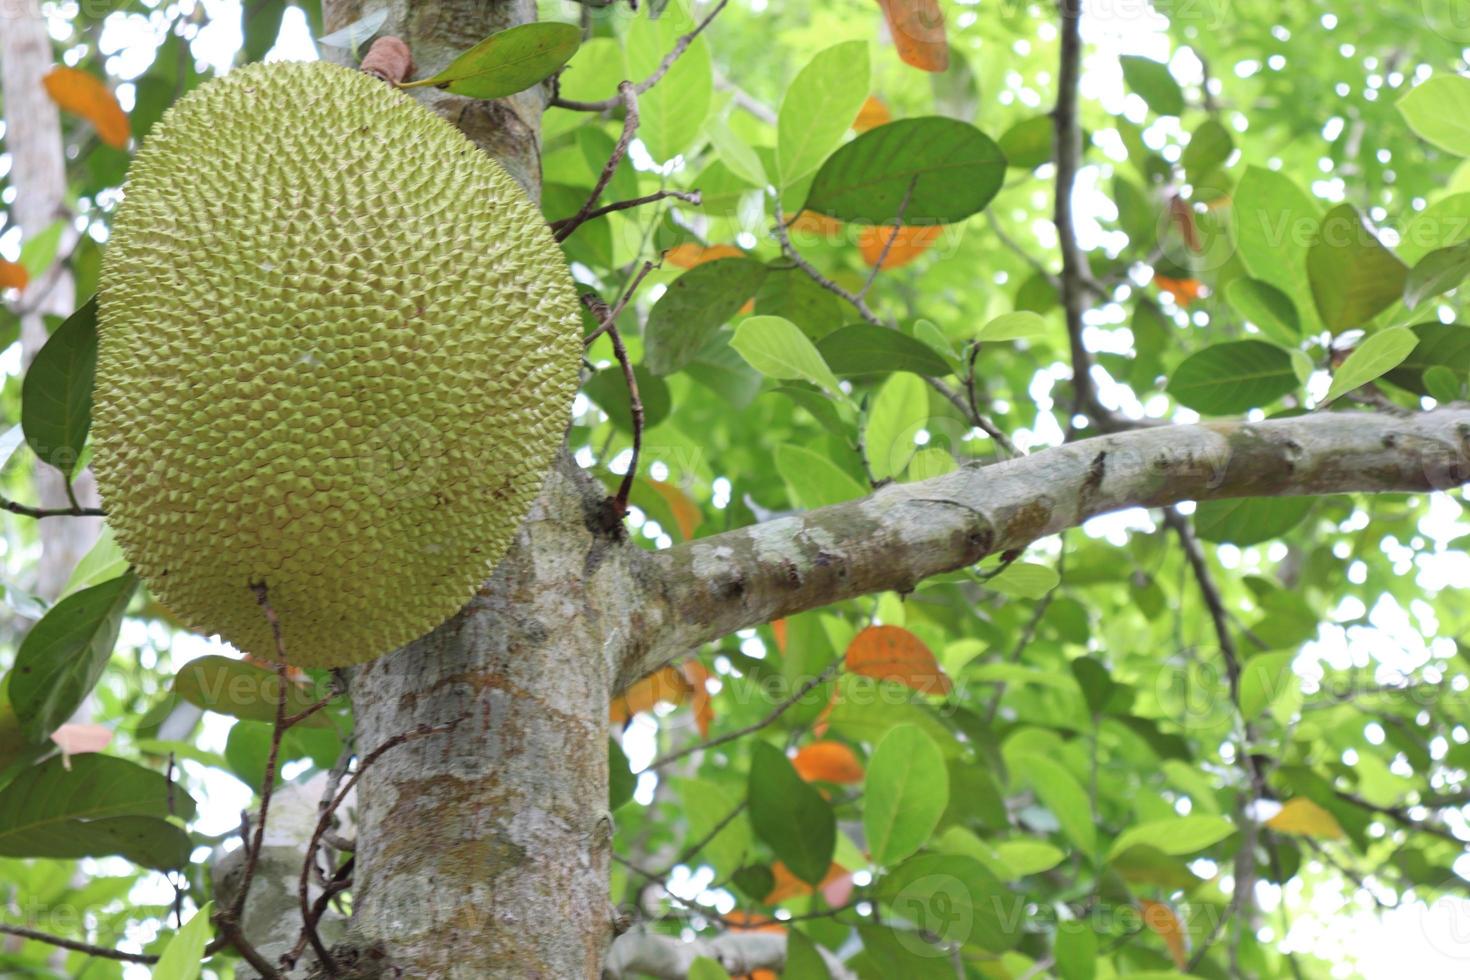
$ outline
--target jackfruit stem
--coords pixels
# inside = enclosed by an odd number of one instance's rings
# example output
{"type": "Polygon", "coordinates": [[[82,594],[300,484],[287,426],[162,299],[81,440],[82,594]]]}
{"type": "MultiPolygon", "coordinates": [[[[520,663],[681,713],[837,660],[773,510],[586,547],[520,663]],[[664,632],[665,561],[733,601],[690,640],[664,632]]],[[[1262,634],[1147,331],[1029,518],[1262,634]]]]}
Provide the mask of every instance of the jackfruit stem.
{"type": "Polygon", "coordinates": [[[377,39],[362,60],[360,70],[393,85],[402,86],[415,71],[415,67],[410,49],[402,39],[390,35],[377,39]]]}

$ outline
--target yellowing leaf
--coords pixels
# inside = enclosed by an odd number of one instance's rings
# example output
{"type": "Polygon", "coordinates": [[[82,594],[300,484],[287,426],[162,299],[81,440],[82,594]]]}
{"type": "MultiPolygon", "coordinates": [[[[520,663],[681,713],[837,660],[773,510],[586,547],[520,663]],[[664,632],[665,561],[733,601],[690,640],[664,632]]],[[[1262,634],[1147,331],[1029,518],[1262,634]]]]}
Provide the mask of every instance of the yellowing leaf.
{"type": "Polygon", "coordinates": [[[1182,925],[1173,911],[1165,904],[1141,898],[1139,904],[1145,924],[1163,940],[1176,966],[1182,970],[1186,968],[1188,960],[1188,954],[1182,925]]]}
{"type": "Polygon", "coordinates": [[[673,514],[682,536],[686,540],[692,539],[703,518],[701,511],[680,488],[666,482],[649,480],[650,485],[668,505],[673,514]]]}
{"type": "Polygon", "coordinates": [[[891,113],[886,104],[876,96],[870,95],[866,99],[851,127],[857,132],[861,133],[891,121],[891,113]]]}
{"type": "Polygon", "coordinates": [[[859,238],[859,247],[864,262],[872,268],[882,258],[881,268],[885,270],[899,268],[912,262],[929,249],[942,233],[942,226],[911,227],[871,226],[862,229],[859,238]],[[884,248],[890,240],[894,242],[884,256],[884,248]]]}
{"type": "MultiPolygon", "coordinates": [[[[800,233],[828,238],[836,236],[841,233],[842,223],[835,219],[810,211],[802,211],[790,225],[790,230],[793,234],[800,233]]],[[[798,237],[797,244],[803,244],[798,237]]]]}
{"type": "Polygon", "coordinates": [[[864,777],[864,769],[853,750],[841,743],[833,741],[818,741],[803,747],[791,761],[800,777],[808,782],[822,781],[840,784],[860,783],[864,777]]]}
{"type": "Polygon", "coordinates": [[[613,700],[610,710],[610,720],[615,723],[624,723],[635,714],[650,710],[660,703],[680,704],[694,692],[684,674],[677,668],[671,665],[662,668],[632,684],[619,696],[613,700]]]}
{"type": "Polygon", "coordinates": [[[689,269],[722,258],[735,258],[744,257],[745,253],[736,246],[728,244],[718,244],[708,246],[686,242],[669,249],[664,255],[664,261],[678,268],[689,269]]]}
{"type": "Polygon", "coordinates": [[[872,626],[864,629],[853,639],[846,652],[846,669],[852,673],[902,684],[925,694],[950,694],[953,685],[929,649],[917,636],[902,628],[891,626],[872,626]]]}
{"type": "Polygon", "coordinates": [[[25,268],[20,264],[0,259],[0,289],[8,289],[24,290],[29,280],[29,276],[25,268]]]}
{"type": "Polygon", "coordinates": [[[1266,821],[1266,827],[1282,832],[1327,839],[1338,839],[1345,836],[1341,826],[1332,814],[1308,798],[1297,797],[1287,801],[1276,815],[1266,821]]]}
{"type": "Polygon", "coordinates": [[[786,619],[782,618],[772,621],[770,624],[775,641],[780,652],[784,653],[786,651],[787,637],[787,623],[786,619]]]}
{"type": "Polygon", "coordinates": [[[912,66],[931,72],[944,72],[949,66],[949,52],[943,16],[938,0],[879,0],[888,24],[891,36],[902,60],[912,66]]]}
{"type": "Polygon", "coordinates": [[[130,123],[111,90],[104,82],[89,73],[60,65],[43,77],[43,84],[51,98],[63,109],[82,117],[91,123],[102,141],[118,149],[126,148],[131,135],[130,123]]]}
{"type": "Polygon", "coordinates": [[[714,718],[712,701],[707,685],[709,670],[698,659],[690,659],[682,664],[681,671],[690,688],[691,695],[690,700],[696,723],[702,737],[708,737],[709,728],[714,718]]]}

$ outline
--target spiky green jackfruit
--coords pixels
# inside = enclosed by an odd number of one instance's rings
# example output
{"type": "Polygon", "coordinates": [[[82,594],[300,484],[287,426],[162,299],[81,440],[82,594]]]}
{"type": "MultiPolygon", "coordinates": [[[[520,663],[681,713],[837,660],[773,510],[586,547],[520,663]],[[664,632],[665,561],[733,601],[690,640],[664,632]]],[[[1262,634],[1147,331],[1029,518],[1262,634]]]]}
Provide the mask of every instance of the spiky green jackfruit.
{"type": "Polygon", "coordinates": [[[379,80],[332,64],[279,63],[242,68],[185,96],[162,118],[133,164],[102,269],[94,423],[95,471],[119,545],[163,603],[188,624],[262,658],[276,659],[271,631],[252,587],[262,583],[283,627],[289,661],[304,666],[342,665],[371,659],[432,629],[461,607],[506,552],[561,443],[577,381],[582,338],[576,296],[560,251],[534,206],[510,176],[447,123],[379,80]]]}

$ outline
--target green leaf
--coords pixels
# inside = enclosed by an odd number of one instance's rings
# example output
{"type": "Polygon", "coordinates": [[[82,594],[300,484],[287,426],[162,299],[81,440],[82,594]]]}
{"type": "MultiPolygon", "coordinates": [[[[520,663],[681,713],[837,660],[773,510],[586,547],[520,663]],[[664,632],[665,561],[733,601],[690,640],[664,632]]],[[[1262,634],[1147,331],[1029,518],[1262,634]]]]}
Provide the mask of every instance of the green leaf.
{"type": "Polygon", "coordinates": [[[709,957],[701,956],[696,958],[690,963],[687,973],[687,980],[730,980],[730,975],[717,961],[709,957]]]}
{"type": "Polygon", "coordinates": [[[1139,56],[1121,56],[1120,61],[1125,81],[1134,92],[1142,97],[1147,105],[1158,115],[1179,116],[1184,110],[1184,98],[1182,90],[1171,74],[1167,65],[1139,56]]]}
{"type": "Polygon", "coordinates": [[[115,540],[111,527],[105,523],[95,543],[73,570],[61,594],[65,596],[119,577],[128,570],[129,564],[115,540]]]}
{"type": "Polygon", "coordinates": [[[1095,980],[1097,974],[1098,944],[1097,934],[1086,919],[1059,922],[1053,945],[1053,953],[1056,963],[1056,970],[1060,980],[1095,980]]]}
{"type": "Polygon", "coordinates": [[[1203,414],[1216,415],[1236,414],[1265,405],[1298,388],[1299,382],[1289,354],[1284,349],[1262,341],[1246,340],[1225,342],[1208,347],[1186,358],[1173,373],[1166,390],[1182,404],[1203,414]]]}
{"type": "Polygon", "coordinates": [[[1192,854],[1216,844],[1235,832],[1235,826],[1226,818],[1212,815],[1189,815],[1148,822],[1128,829],[1115,840],[1108,853],[1109,861],[1135,845],[1142,844],[1150,846],[1168,855],[1177,856],[1192,854]]]}
{"type": "Polygon", "coordinates": [[[242,51],[246,62],[260,61],[276,43],[286,6],[284,0],[258,0],[253,3],[242,5],[242,30],[243,40],[242,51]]]}
{"type": "MultiPolygon", "coordinates": [[[[279,695],[279,679],[276,672],[245,661],[216,655],[207,655],[191,661],[180,668],[173,681],[173,691],[196,707],[239,718],[274,723],[279,695]]],[[[286,714],[291,715],[302,711],[318,700],[318,693],[307,687],[287,681],[286,714]]],[[[318,711],[298,724],[324,728],[332,723],[325,711],[318,711]]]]}
{"type": "MultiPolygon", "coordinates": [[[[597,372],[583,384],[582,392],[607,414],[616,427],[626,432],[632,432],[632,413],[629,389],[621,367],[615,364],[597,372]]],[[[652,429],[669,416],[671,400],[667,383],[660,377],[639,364],[633,368],[644,416],[643,422],[645,430],[652,429]]]]}
{"type": "Polygon", "coordinates": [[[1240,683],[1240,713],[1247,722],[1257,719],[1289,686],[1298,682],[1295,674],[1291,672],[1291,665],[1296,656],[1295,651],[1284,651],[1276,653],[1263,653],[1253,656],[1243,665],[1240,683]]]}
{"type": "Polygon", "coordinates": [[[833,372],[841,376],[861,376],[905,371],[927,376],[944,376],[951,373],[951,369],[941,356],[926,344],[896,330],[865,323],[860,323],[839,328],[826,335],[818,342],[818,350],[833,372]]]}
{"type": "Polygon", "coordinates": [[[1307,255],[1308,275],[1317,309],[1325,326],[1334,333],[1362,326],[1404,296],[1408,268],[1378,241],[1352,205],[1344,204],[1332,209],[1324,218],[1307,255]]]}
{"type": "Polygon", "coordinates": [[[1181,161],[1187,178],[1193,183],[1209,175],[1227,161],[1234,150],[1234,141],[1229,131],[1215,119],[1206,119],[1193,133],[1181,156],[1181,161]]]}
{"type": "Polygon", "coordinates": [[[852,223],[880,225],[895,222],[907,194],[909,203],[902,213],[902,222],[909,227],[958,222],[982,210],[999,190],[1007,167],[1002,151],[989,137],[971,125],[942,117],[922,117],[891,122],[868,131],[835,151],[821,167],[811,185],[805,208],[852,223]]]}
{"type": "Polygon", "coordinates": [[[1057,586],[1060,582],[1060,576],[1053,567],[1033,563],[1017,561],[1011,564],[998,574],[986,581],[985,585],[988,589],[1005,594],[1030,599],[1040,599],[1057,586]]]}
{"type": "Polygon", "coordinates": [[[722,325],[732,317],[755,295],[767,273],[766,266],[752,259],[731,257],[705,263],[685,272],[669,286],[650,311],[645,328],[645,346],[644,363],[648,370],[661,375],[672,373],[688,365],[712,339],[722,325]]]}
{"type": "Polygon", "coordinates": [[[1306,334],[1317,332],[1316,311],[1308,281],[1306,267],[1308,248],[1320,223],[1321,208],[1316,200],[1304,192],[1286,175],[1250,165],[1236,188],[1232,208],[1235,240],[1243,263],[1252,277],[1266,282],[1290,296],[1298,311],[1306,334]]]}
{"type": "Polygon", "coordinates": [[[1383,376],[1385,380],[1417,394],[1429,394],[1424,382],[1424,375],[1430,367],[1441,365],[1461,374],[1470,371],[1470,326],[1429,322],[1410,327],[1420,341],[1407,358],[1398,366],[1383,376]]]}
{"type": "Polygon", "coordinates": [[[1343,395],[1375,380],[1404,362],[1420,341],[1418,336],[1408,327],[1396,327],[1370,335],[1344,360],[1334,375],[1332,383],[1321,404],[1326,405],[1343,395]]]}
{"type": "Polygon", "coordinates": [[[1424,256],[1410,271],[1404,287],[1403,302],[1406,309],[1412,310],[1428,299],[1455,288],[1470,274],[1470,241],[1438,249],[1424,256]]]}
{"type": "Polygon", "coordinates": [[[1470,156],[1470,78],[1452,74],[1437,74],[1414,88],[1398,101],[1397,107],[1410,128],[1424,140],[1456,156],[1470,156]]]}
{"type": "Polygon", "coordinates": [[[1241,277],[1230,281],[1225,290],[1226,299],[1233,308],[1273,339],[1288,345],[1296,345],[1300,338],[1301,326],[1295,305],[1288,295],[1265,281],[1246,277],[1241,277]]]}
{"type": "Polygon", "coordinates": [[[931,738],[916,726],[904,724],[893,727],[876,746],[869,763],[864,788],[863,827],[874,862],[890,867],[912,854],[929,839],[948,803],[948,775],[943,755],[931,738]]]}
{"type": "Polygon", "coordinates": [[[1009,167],[1031,170],[1051,161],[1054,155],[1055,136],[1054,123],[1050,115],[1040,115],[1016,123],[999,138],[998,143],[1009,167]]]}
{"type": "Polygon", "coordinates": [[[181,867],[186,863],[192,847],[186,834],[165,819],[171,812],[185,821],[194,818],[195,801],[178,785],[170,786],[163,775],[125,760],[99,754],[84,754],[65,760],[58,755],[17,775],[0,795],[0,856],[70,858],[117,854],[145,866],[158,868],[181,867]]]}
{"type": "Polygon", "coordinates": [[[130,572],[62,599],[37,622],[22,641],[9,677],[9,699],[24,732],[31,742],[43,741],[75,713],[97,682],[111,657],[126,609],[139,579],[130,572]]]}
{"type": "Polygon", "coordinates": [[[1037,753],[1023,756],[1023,767],[1019,770],[1034,788],[1042,802],[1058,820],[1063,831],[1089,860],[1096,850],[1096,830],[1092,816],[1092,808],[1087,793],[1070,771],[1058,762],[1037,753]]]}
{"type": "Polygon", "coordinates": [[[204,951],[210,935],[210,915],[213,903],[207,902],[197,910],[168,943],[152,971],[152,980],[197,980],[201,972],[204,951]]]}
{"type": "Polygon", "coordinates": [[[1065,852],[1046,841],[1021,839],[996,843],[994,848],[997,855],[1011,870],[1016,877],[1042,873],[1060,864],[1065,858],[1065,852]]]}
{"type": "Polygon", "coordinates": [[[758,154],[744,141],[734,134],[723,120],[717,117],[713,117],[705,122],[705,132],[722,161],[733,174],[757,188],[764,188],[769,182],[758,154]]]}
{"type": "MultiPolygon", "coordinates": [[[[701,131],[709,111],[713,88],[711,57],[704,35],[692,40],[656,86],[639,96],[640,124],[638,135],[654,158],[666,162],[688,149],[701,131]]],[[[646,78],[654,72],[668,53],[695,24],[683,0],[675,0],[657,21],[634,15],[624,39],[629,77],[636,80],[646,78]]]]}
{"type": "Polygon", "coordinates": [[[788,187],[817,169],[837,145],[851,125],[869,92],[869,65],[868,42],[859,40],[839,43],[820,52],[800,71],[787,89],[781,103],[777,127],[777,156],[781,187],[788,187]]]}
{"type": "Polygon", "coordinates": [[[1194,516],[1195,526],[1201,539],[1214,542],[1228,543],[1243,547],[1278,538],[1301,522],[1312,509],[1313,499],[1309,497],[1257,497],[1199,502],[1194,516]]]}
{"type": "Polygon", "coordinates": [[[1425,370],[1423,376],[1424,385],[1429,394],[1442,404],[1462,400],[1463,385],[1461,376],[1445,365],[1433,365],[1425,370]]]}
{"type": "Polygon", "coordinates": [[[521,25],[493,34],[456,58],[446,67],[432,77],[405,84],[403,88],[431,86],[456,94],[478,99],[501,98],[525,90],[551,76],[570,60],[580,44],[581,30],[575,25],[550,21],[541,21],[521,25]]]}
{"type": "Polygon", "coordinates": [[[1022,310],[1000,315],[992,319],[983,326],[976,335],[976,340],[982,342],[992,342],[1028,339],[1044,335],[1047,331],[1046,321],[1035,312],[1022,310]]]}
{"type": "Polygon", "coordinates": [[[632,799],[637,786],[637,777],[631,772],[629,762],[623,748],[613,739],[609,738],[609,811],[615,811],[632,799]]]}
{"type": "Polygon", "coordinates": [[[929,400],[927,387],[923,379],[913,373],[899,372],[892,375],[877,392],[869,407],[864,433],[864,450],[873,480],[891,479],[901,473],[918,449],[914,438],[929,420],[929,400]]]}
{"type": "Polygon", "coordinates": [[[55,467],[70,479],[78,462],[90,427],[93,388],[97,356],[96,301],[94,296],[62,323],[49,338],[27,371],[22,385],[21,404],[22,426],[26,441],[38,458],[55,467]]]}
{"type": "Polygon", "coordinates": [[[796,503],[803,508],[808,509],[825,506],[859,498],[868,494],[868,489],[833,462],[828,456],[796,445],[782,444],[774,449],[775,464],[796,503]]]}
{"type": "Polygon", "coordinates": [[[737,326],[730,344],[752,367],[769,377],[784,380],[805,380],[817,385],[836,395],[841,395],[840,385],[814,345],[796,325],[783,317],[755,315],[748,317],[737,326]]]}
{"type": "Polygon", "coordinates": [[[843,306],[836,296],[819,285],[800,269],[773,263],[767,267],[767,273],[755,297],[754,313],[784,317],[797,325],[810,340],[819,343],[840,327],[845,317],[843,306]]]}
{"type": "MultiPolygon", "coordinates": [[[[740,801],[720,786],[706,779],[680,779],[676,783],[687,822],[686,845],[707,838],[717,825],[726,820],[740,801]]],[[[754,844],[749,819],[742,814],[728,821],[722,830],[707,842],[691,863],[708,863],[717,871],[717,878],[722,879],[741,867],[754,844]]]]}
{"type": "Polygon", "coordinates": [[[814,885],[819,883],[829,871],[836,844],[835,818],[831,807],[818,791],[801,779],[790,762],[780,750],[768,743],[757,741],[752,744],[748,794],[751,824],[755,832],[787,866],[796,877],[814,885]]]}
{"type": "MultiPolygon", "coordinates": [[[[1010,915],[1016,897],[976,858],[962,854],[923,854],[912,858],[879,880],[876,895],[897,916],[913,923],[921,929],[949,941],[976,945],[992,952],[1001,952],[1013,947],[1019,938],[1020,918],[1010,915]]],[[[908,974],[882,974],[896,977],[908,974]]]]}
{"type": "Polygon", "coordinates": [[[793,929],[788,932],[785,968],[781,972],[781,980],[831,980],[831,975],[815,944],[803,932],[793,929]]]}

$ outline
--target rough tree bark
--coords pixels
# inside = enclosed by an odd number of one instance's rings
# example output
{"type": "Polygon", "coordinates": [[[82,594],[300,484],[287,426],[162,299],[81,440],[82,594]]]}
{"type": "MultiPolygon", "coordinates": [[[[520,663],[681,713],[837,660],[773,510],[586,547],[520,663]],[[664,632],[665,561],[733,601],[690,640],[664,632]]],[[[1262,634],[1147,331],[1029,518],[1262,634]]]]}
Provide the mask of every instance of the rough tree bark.
{"type": "MultiPolygon", "coordinates": [[[[0,7],[0,82],[6,121],[5,145],[12,158],[10,182],[16,193],[10,216],[27,238],[41,232],[65,215],[66,172],[59,112],[41,83],[53,64],[52,44],[37,0],[15,0],[0,7]]],[[[55,598],[100,531],[100,518],[43,521],[38,529],[42,548],[37,567],[36,594],[48,600],[55,598]]],[[[21,298],[22,310],[21,339],[24,364],[28,365],[48,338],[43,317],[48,314],[67,316],[73,308],[73,280],[61,262],[53,271],[30,285],[21,298]]],[[[69,503],[61,471],[43,464],[35,469],[34,484],[39,507],[67,507],[69,503]]],[[[79,475],[73,487],[82,506],[97,506],[95,486],[88,470],[79,475]]],[[[69,233],[63,239],[63,250],[75,236],[69,233]]]]}
{"type": "MultiPolygon", "coordinates": [[[[1452,409],[1406,419],[1360,413],[1322,414],[1268,423],[1162,427],[1105,436],[921,483],[888,487],[870,498],[716,536],[656,554],[639,550],[607,521],[604,494],[564,453],[507,558],[465,609],[433,634],[354,671],[351,686],[359,751],[417,727],[460,720],[453,734],[412,742],[385,756],[360,782],[352,937],[359,976],[568,978],[622,975],[634,966],[674,977],[691,956],[668,939],[637,934],[622,937],[609,960],[612,931],[607,879],[612,822],[607,810],[607,709],[612,692],[642,674],[732,630],[870,591],[913,588],[922,579],[1026,544],[1098,514],[1130,506],[1252,495],[1443,489],[1470,480],[1470,410],[1452,409]]],[[[530,0],[391,0],[387,31],[405,38],[426,73],[485,35],[535,17],[530,0]]],[[[497,105],[438,95],[429,100],[536,193],[539,180],[538,126],[545,98],[538,90],[497,105]]],[[[728,945],[741,963],[779,966],[785,949],[732,937],[728,945]]],[[[326,0],[327,27],[334,29],[363,16],[366,0],[326,0]]]]}

